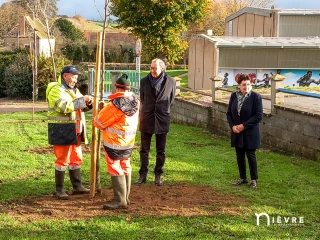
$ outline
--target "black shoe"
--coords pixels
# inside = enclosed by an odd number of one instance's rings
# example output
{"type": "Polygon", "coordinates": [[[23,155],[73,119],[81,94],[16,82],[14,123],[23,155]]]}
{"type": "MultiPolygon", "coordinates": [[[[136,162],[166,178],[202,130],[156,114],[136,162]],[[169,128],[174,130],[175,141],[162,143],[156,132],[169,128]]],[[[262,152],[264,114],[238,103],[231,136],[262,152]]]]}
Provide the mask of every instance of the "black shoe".
{"type": "Polygon", "coordinates": [[[161,179],[161,175],[155,175],[155,185],[160,186],[164,185],[163,184],[163,183],[161,179]]]}
{"type": "Polygon", "coordinates": [[[247,184],[248,183],[247,179],[243,179],[239,178],[238,181],[232,184],[234,186],[239,186],[243,184],[247,184]]]}
{"type": "Polygon", "coordinates": [[[251,180],[250,187],[251,188],[257,188],[257,181],[255,180],[251,180]]]}
{"type": "Polygon", "coordinates": [[[146,176],[141,176],[136,180],[135,184],[139,184],[146,183],[146,176]]]}

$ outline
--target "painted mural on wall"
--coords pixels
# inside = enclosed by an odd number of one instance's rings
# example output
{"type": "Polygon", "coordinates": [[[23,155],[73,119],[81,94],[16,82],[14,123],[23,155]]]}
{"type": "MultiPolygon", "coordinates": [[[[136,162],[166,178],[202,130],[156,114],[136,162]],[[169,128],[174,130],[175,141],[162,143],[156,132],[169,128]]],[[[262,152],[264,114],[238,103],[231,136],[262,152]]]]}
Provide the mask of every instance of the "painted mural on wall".
{"type": "Polygon", "coordinates": [[[278,73],[286,77],[284,81],[284,85],[292,87],[303,86],[311,87],[315,86],[320,85],[320,70],[308,70],[286,69],[281,70],[271,69],[257,69],[259,70],[253,69],[219,69],[218,75],[224,78],[222,82],[223,86],[233,86],[237,85],[237,80],[240,74],[248,74],[253,85],[260,88],[266,88],[271,86],[271,77],[278,73]]]}
{"type": "Polygon", "coordinates": [[[309,87],[316,86],[320,84],[320,70],[282,70],[281,69],[280,74],[288,78],[285,81],[285,86],[305,86],[309,87]]]}

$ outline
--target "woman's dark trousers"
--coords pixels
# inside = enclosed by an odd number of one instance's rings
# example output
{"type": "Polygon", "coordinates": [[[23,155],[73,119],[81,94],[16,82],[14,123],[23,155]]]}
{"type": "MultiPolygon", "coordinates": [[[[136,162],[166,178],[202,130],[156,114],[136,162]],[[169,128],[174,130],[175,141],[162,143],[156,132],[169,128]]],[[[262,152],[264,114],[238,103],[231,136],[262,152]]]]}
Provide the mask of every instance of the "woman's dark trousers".
{"type": "Polygon", "coordinates": [[[245,155],[246,155],[248,160],[250,172],[251,180],[257,180],[258,178],[257,167],[256,154],[255,156],[256,149],[251,149],[237,148],[236,146],[235,150],[236,149],[237,162],[240,176],[241,179],[247,179],[246,172],[246,164],[245,155]]]}

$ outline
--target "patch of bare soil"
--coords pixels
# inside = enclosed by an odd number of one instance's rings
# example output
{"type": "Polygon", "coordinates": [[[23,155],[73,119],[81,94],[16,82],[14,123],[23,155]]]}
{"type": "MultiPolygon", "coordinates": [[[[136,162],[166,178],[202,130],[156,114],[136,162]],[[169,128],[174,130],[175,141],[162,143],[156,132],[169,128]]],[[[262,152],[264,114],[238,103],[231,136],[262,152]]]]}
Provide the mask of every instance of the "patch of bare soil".
{"type": "Polygon", "coordinates": [[[0,204],[0,212],[8,214],[19,219],[23,222],[30,222],[44,219],[63,220],[61,219],[73,220],[89,218],[101,216],[113,216],[121,214],[128,215],[127,219],[129,222],[131,217],[152,216],[212,216],[222,213],[232,215],[237,215],[243,212],[241,206],[248,204],[246,200],[238,197],[224,195],[207,186],[191,186],[184,184],[156,186],[152,184],[145,184],[140,186],[132,185],[130,197],[131,203],[126,209],[114,210],[103,210],[102,205],[113,199],[113,192],[111,188],[102,190],[101,194],[97,194],[93,199],[89,199],[89,195],[70,195],[69,200],[57,200],[54,195],[37,197],[30,197],[2,204],[0,204]]]}
{"type": "MultiPolygon", "coordinates": [[[[111,188],[106,189],[102,189],[101,193],[97,193],[93,199],[89,199],[89,195],[71,195],[69,200],[57,200],[54,195],[37,197],[30,197],[0,204],[0,212],[6,213],[12,216],[20,218],[21,221],[35,221],[43,219],[66,219],[71,220],[88,218],[100,216],[111,216],[120,214],[124,214],[130,217],[138,216],[167,216],[171,215],[180,216],[212,216],[221,213],[236,215],[242,211],[240,206],[246,205],[247,201],[239,197],[224,195],[207,186],[192,186],[184,184],[156,186],[151,183],[138,186],[132,185],[130,197],[131,203],[127,209],[112,211],[106,211],[102,209],[102,205],[113,199],[113,192],[111,188]]],[[[52,146],[47,147],[31,149],[27,151],[38,154],[52,154],[53,150],[52,146]]],[[[90,146],[82,146],[83,153],[90,153],[90,146]]],[[[101,152],[105,151],[101,148],[101,152]]]]}

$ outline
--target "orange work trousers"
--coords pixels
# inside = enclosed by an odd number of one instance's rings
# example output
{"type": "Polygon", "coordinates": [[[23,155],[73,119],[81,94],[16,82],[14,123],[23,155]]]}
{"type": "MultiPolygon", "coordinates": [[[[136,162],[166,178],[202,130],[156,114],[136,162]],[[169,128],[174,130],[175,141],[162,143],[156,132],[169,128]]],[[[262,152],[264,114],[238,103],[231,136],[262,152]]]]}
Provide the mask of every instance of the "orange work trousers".
{"type": "Polygon", "coordinates": [[[123,175],[127,176],[131,174],[132,170],[132,168],[130,162],[130,158],[126,158],[119,160],[114,160],[109,157],[107,153],[106,154],[106,162],[109,174],[112,176],[118,176],[123,175]]]}
{"type": "Polygon", "coordinates": [[[81,136],[78,136],[76,145],[54,145],[53,147],[56,158],[55,164],[56,168],[57,169],[61,171],[65,171],[68,165],[70,169],[75,169],[79,168],[82,164],[82,155],[81,140],[81,136]]]}

